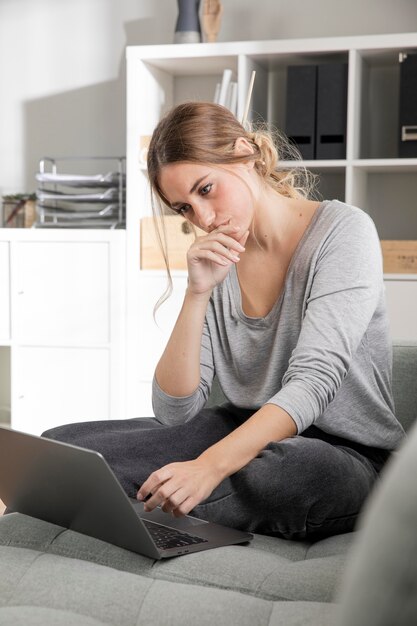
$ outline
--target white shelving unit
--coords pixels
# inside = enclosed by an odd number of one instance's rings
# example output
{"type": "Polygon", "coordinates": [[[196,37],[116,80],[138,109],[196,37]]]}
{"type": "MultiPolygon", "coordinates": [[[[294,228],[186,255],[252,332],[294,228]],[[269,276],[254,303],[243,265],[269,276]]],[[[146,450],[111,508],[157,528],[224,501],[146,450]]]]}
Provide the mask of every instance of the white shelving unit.
{"type": "Polygon", "coordinates": [[[38,435],[48,428],[71,422],[125,417],[125,234],[125,230],[12,229],[2,228],[0,234],[0,421],[10,421],[13,428],[38,435]]]}
{"type": "MultiPolygon", "coordinates": [[[[215,87],[225,68],[231,68],[238,83],[238,118],[241,114],[252,69],[257,71],[251,114],[254,119],[260,118],[280,128],[284,128],[287,69],[289,65],[338,61],[348,63],[347,143],[346,159],[334,161],[309,161],[304,164],[320,177],[319,191],[324,198],[336,198],[361,207],[373,217],[382,239],[417,239],[417,159],[397,159],[399,72],[399,52],[417,52],[417,33],[402,34],[310,39],[128,47],[127,52],[127,306],[127,393],[126,404],[128,416],[150,414],[150,387],[153,369],[178,313],[186,283],[185,272],[174,272],[174,296],[164,305],[158,318],[159,327],[155,326],[151,309],[166,285],[164,271],[140,270],[140,218],[151,215],[147,177],[139,158],[141,137],[151,134],[158,121],[170,107],[187,99],[212,100],[215,87]]],[[[405,339],[417,338],[417,328],[410,312],[417,306],[417,275],[386,275],[386,282],[393,337],[405,339]]]]}

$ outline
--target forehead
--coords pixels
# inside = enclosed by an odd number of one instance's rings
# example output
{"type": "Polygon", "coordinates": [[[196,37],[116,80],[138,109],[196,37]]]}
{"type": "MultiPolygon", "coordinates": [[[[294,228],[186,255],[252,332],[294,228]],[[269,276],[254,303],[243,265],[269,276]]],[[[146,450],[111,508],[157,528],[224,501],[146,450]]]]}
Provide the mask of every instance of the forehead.
{"type": "Polygon", "coordinates": [[[207,165],[183,162],[169,164],[162,167],[160,172],[159,179],[162,186],[164,185],[164,181],[171,183],[191,181],[201,176],[210,169],[207,165]]]}
{"type": "Polygon", "coordinates": [[[162,167],[159,177],[159,184],[164,195],[170,202],[173,202],[189,193],[197,180],[204,176],[208,175],[212,168],[207,165],[183,162],[166,165],[162,167]]]}

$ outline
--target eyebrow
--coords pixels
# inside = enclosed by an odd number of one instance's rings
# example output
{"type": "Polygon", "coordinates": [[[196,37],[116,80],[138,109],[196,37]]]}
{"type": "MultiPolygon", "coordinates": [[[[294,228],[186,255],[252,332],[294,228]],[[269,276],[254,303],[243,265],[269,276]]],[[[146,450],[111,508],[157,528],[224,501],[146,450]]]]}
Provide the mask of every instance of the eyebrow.
{"type": "MultiPolygon", "coordinates": [[[[190,194],[194,193],[197,188],[203,180],[209,176],[209,172],[198,179],[194,184],[190,190],[190,194]]],[[[175,203],[171,203],[171,207],[173,208],[179,205],[185,204],[182,202],[173,202],[175,203]]]]}
{"type": "Polygon", "coordinates": [[[208,175],[209,174],[207,174],[203,176],[196,181],[193,186],[190,190],[190,194],[191,194],[195,191],[198,186],[208,175]]]}

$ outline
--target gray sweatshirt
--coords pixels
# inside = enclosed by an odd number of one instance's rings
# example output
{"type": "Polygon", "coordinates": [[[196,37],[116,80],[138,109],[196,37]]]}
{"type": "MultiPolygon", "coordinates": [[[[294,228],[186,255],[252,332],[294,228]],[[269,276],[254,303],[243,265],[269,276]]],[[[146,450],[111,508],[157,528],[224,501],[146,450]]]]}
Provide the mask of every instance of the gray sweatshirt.
{"type": "Polygon", "coordinates": [[[199,387],[191,396],[173,397],[163,392],[154,378],[153,387],[154,414],[164,423],[172,425],[184,422],[195,416],[205,406],[215,373],[228,402],[238,407],[255,411],[268,402],[285,410],[295,420],[299,434],[313,424],[324,431],[363,444],[384,449],[394,449],[403,437],[403,429],[395,417],[391,388],[392,354],[385,300],[380,243],[374,224],[366,212],[336,200],[321,202],[298,245],[290,263],[281,295],[267,316],[262,318],[247,317],[242,310],[240,289],[235,265],[230,271],[224,281],[214,289],[207,310],[201,345],[201,378],[199,387]]]}

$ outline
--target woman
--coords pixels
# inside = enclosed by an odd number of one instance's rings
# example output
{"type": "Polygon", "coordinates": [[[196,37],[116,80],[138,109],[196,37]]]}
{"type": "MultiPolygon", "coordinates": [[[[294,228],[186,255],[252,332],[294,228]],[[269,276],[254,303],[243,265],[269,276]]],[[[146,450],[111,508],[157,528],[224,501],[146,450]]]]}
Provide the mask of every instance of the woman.
{"type": "Polygon", "coordinates": [[[314,202],[297,186],[293,173],[277,171],[278,155],[269,134],[248,132],[227,109],[210,103],[186,103],[175,108],[158,124],[149,147],[148,170],[154,197],[207,233],[197,238],[187,253],[188,284],[181,312],[154,375],[153,396],[156,419],[77,425],[53,430],[49,435],[101,450],[127,490],[145,502],[146,511],[158,506],[177,516],[188,513],[238,528],[291,538],[310,538],[351,531],[361,507],[385,461],[404,435],[394,415],[391,388],[391,352],[385,303],[379,240],[372,220],[360,209],[335,201],[314,202]],[[215,374],[228,402],[214,409],[204,409],[215,374]]]}

